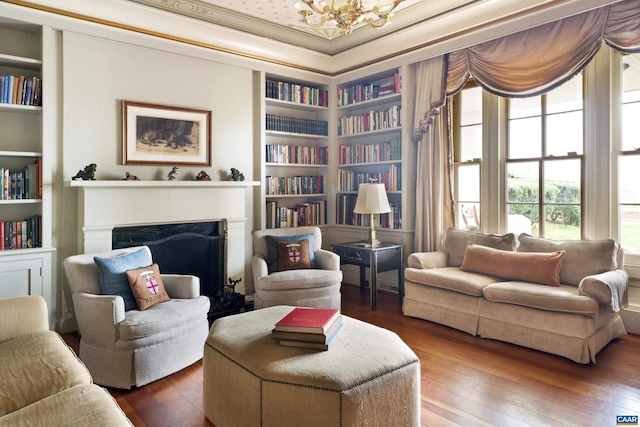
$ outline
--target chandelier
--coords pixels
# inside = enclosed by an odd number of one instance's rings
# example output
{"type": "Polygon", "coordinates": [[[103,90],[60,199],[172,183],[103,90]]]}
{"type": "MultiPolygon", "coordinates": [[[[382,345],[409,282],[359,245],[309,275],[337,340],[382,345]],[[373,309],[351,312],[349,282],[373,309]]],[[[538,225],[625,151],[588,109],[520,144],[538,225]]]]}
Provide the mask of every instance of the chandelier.
{"type": "Polygon", "coordinates": [[[325,23],[333,21],[343,35],[349,34],[352,30],[352,26],[365,22],[370,26],[374,28],[379,28],[384,26],[388,23],[393,11],[403,0],[386,0],[385,5],[380,6],[380,0],[376,0],[376,4],[370,9],[366,9],[363,4],[363,0],[298,0],[295,7],[299,10],[299,14],[303,17],[300,21],[313,27],[319,27],[324,25],[325,23]],[[317,22],[311,22],[307,19],[315,13],[321,16],[317,22]]]}

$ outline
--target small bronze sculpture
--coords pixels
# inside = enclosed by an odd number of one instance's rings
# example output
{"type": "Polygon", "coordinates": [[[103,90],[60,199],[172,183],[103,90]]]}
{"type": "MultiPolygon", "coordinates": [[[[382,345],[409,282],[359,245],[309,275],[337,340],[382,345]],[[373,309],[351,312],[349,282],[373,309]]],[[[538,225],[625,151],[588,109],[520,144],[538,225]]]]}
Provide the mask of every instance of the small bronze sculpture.
{"type": "Polygon", "coordinates": [[[244,181],[245,179],[244,175],[240,171],[235,168],[231,168],[232,181],[244,181]]]}
{"type": "Polygon", "coordinates": [[[97,167],[96,163],[92,163],[88,165],[82,170],[79,170],[77,174],[71,178],[74,180],[95,180],[95,174],[97,167]]]}
{"type": "Polygon", "coordinates": [[[126,177],[121,180],[133,180],[138,181],[140,180],[137,176],[133,175],[128,172],[126,172],[125,176],[126,177]]]}
{"type": "Polygon", "coordinates": [[[200,171],[196,177],[196,180],[199,181],[211,181],[211,177],[203,170],[201,171],[200,171]]]}

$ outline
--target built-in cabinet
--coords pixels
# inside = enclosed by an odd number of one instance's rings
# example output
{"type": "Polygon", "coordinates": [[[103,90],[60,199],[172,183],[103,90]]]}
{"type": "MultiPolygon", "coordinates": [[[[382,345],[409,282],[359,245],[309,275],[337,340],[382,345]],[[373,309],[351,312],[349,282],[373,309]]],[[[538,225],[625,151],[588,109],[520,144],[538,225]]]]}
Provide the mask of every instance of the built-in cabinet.
{"type": "Polygon", "coordinates": [[[47,150],[53,150],[50,140],[54,133],[45,120],[45,109],[54,107],[42,95],[40,83],[46,80],[46,67],[43,60],[44,46],[53,38],[50,28],[21,23],[2,18],[0,22],[0,73],[2,86],[0,104],[0,160],[2,191],[0,202],[0,297],[17,296],[37,294],[44,296],[51,310],[52,305],[51,282],[52,245],[51,226],[52,221],[50,168],[47,164],[47,150]]]}

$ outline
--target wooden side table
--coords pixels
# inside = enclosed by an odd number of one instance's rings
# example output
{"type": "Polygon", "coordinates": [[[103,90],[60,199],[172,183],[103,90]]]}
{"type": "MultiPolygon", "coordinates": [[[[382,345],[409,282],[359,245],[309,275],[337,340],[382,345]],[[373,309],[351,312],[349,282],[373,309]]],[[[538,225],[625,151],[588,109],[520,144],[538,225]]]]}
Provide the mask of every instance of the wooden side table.
{"type": "Polygon", "coordinates": [[[360,286],[361,292],[365,292],[365,268],[370,266],[370,300],[371,310],[376,310],[377,273],[393,270],[398,270],[398,292],[401,305],[404,296],[403,271],[403,246],[398,244],[388,243],[382,243],[378,246],[374,247],[366,247],[363,242],[348,242],[346,243],[337,243],[332,245],[334,252],[340,256],[340,263],[356,265],[360,266],[360,286]]]}

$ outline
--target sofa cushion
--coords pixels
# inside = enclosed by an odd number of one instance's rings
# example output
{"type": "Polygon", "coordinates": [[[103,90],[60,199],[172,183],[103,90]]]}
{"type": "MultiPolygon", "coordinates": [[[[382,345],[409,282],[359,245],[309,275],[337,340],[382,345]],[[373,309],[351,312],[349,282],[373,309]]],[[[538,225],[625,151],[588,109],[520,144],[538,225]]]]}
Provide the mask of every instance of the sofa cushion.
{"type": "Polygon", "coordinates": [[[155,263],[149,266],[137,269],[126,271],[126,275],[135,299],[139,310],[145,310],[158,303],[168,301],[170,298],[165,289],[160,273],[158,265],[155,263]]]}
{"type": "Polygon", "coordinates": [[[409,268],[405,269],[405,280],[424,285],[458,292],[473,296],[482,296],[482,290],[486,285],[502,280],[496,277],[472,272],[461,271],[458,267],[445,267],[434,269],[425,269],[409,268]]]}
{"type": "Polygon", "coordinates": [[[262,290],[278,290],[301,289],[320,288],[333,285],[342,281],[342,274],[341,270],[305,269],[301,270],[291,270],[279,272],[260,278],[254,286],[262,290]]]}
{"type": "Polygon", "coordinates": [[[126,270],[141,268],[152,264],[152,259],[147,249],[142,248],[137,251],[109,258],[95,256],[94,260],[98,268],[98,278],[102,293],[106,295],[119,295],[124,299],[125,309],[126,311],[139,308],[138,307],[126,276],[126,270]]]}
{"type": "Polygon", "coordinates": [[[617,269],[617,255],[619,247],[615,241],[610,239],[593,241],[585,240],[571,240],[559,241],[531,236],[524,233],[518,236],[519,243],[518,252],[547,252],[566,251],[560,271],[560,283],[578,286],[583,277],[617,269]]]}
{"type": "Polygon", "coordinates": [[[10,413],[66,389],[77,385],[88,384],[92,381],[91,376],[83,363],[79,361],[74,352],[67,346],[59,335],[52,331],[43,331],[17,337],[3,342],[0,346],[0,376],[2,383],[0,390],[0,416],[10,413]]]}
{"type": "Polygon", "coordinates": [[[508,233],[503,235],[484,233],[480,233],[456,229],[457,228],[449,228],[445,237],[445,246],[449,257],[447,266],[458,267],[462,266],[467,243],[472,242],[480,245],[502,250],[511,251],[515,251],[517,242],[514,233],[508,233]]]}
{"type": "Polygon", "coordinates": [[[83,427],[88,426],[97,427],[102,426],[106,427],[133,426],[122,410],[107,390],[94,384],[86,384],[70,388],[45,398],[19,410],[0,418],[0,427],[11,426],[50,426],[83,427]]]}
{"type": "Polygon", "coordinates": [[[276,244],[278,252],[278,271],[284,271],[298,269],[310,269],[311,265],[309,257],[309,241],[305,239],[296,242],[282,241],[277,241],[276,244]]]}
{"type": "Polygon", "coordinates": [[[578,295],[578,289],[570,285],[561,285],[558,287],[547,286],[533,283],[514,281],[508,281],[491,284],[483,288],[483,294],[486,300],[494,302],[515,304],[543,310],[588,315],[596,315],[599,309],[599,305],[594,299],[587,296],[578,295]]]}
{"type": "Polygon", "coordinates": [[[478,272],[508,279],[519,280],[553,286],[560,286],[559,274],[565,251],[546,253],[523,253],[499,250],[479,245],[469,242],[465,254],[461,270],[478,272]]]}

